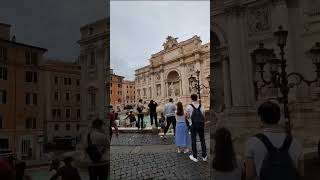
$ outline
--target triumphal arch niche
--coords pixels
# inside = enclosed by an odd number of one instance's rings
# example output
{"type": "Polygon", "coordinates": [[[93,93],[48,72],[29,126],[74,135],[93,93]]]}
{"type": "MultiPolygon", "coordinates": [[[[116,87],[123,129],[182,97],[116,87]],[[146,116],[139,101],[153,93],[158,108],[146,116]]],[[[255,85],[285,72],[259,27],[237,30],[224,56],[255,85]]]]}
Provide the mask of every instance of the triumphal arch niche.
{"type": "MultiPolygon", "coordinates": [[[[155,100],[159,105],[159,110],[161,110],[163,106],[168,100],[169,98],[173,98],[175,102],[181,101],[185,106],[191,102],[190,97],[191,93],[197,93],[197,89],[193,88],[197,79],[196,70],[200,71],[199,77],[200,83],[207,87],[209,87],[210,63],[209,65],[210,53],[210,44],[208,43],[203,44],[199,36],[194,36],[191,38],[184,41],[178,42],[178,39],[169,35],[163,45],[164,48],[160,52],[153,54],[149,60],[150,64],[144,67],[135,70],[135,76],[136,98],[137,100],[142,99],[146,104],[151,100],[155,100]]],[[[201,98],[204,106],[208,111],[209,107],[209,88],[205,88],[201,88],[201,98]]]]}
{"type": "MultiPolygon", "coordinates": [[[[310,0],[258,0],[250,1],[244,0],[236,1],[214,0],[211,5],[211,28],[212,58],[210,62],[211,66],[212,92],[211,99],[212,113],[216,115],[217,126],[223,125],[232,129],[233,136],[238,140],[243,142],[250,136],[254,134],[261,129],[261,124],[256,112],[258,106],[263,102],[274,99],[282,95],[274,86],[268,85],[263,86],[262,79],[257,71],[258,65],[251,57],[251,53],[258,48],[259,43],[264,43],[264,48],[273,49],[279,59],[279,48],[274,37],[274,32],[277,31],[279,26],[288,31],[288,35],[287,44],[285,48],[285,57],[287,60],[287,72],[298,72],[308,79],[312,79],[316,76],[315,69],[310,58],[307,53],[320,39],[320,5],[318,1],[310,0]]],[[[320,117],[320,90],[319,83],[315,83],[309,87],[304,84],[290,88],[289,101],[290,120],[293,124],[293,135],[297,137],[303,143],[305,147],[312,147],[316,144],[320,137],[320,125],[319,121],[320,117]]],[[[270,76],[270,67],[266,66],[264,74],[267,80],[270,76]]],[[[290,83],[296,83],[295,79],[289,79],[290,83]]],[[[244,150],[243,144],[237,149],[244,150]]],[[[287,119],[282,118],[282,122],[287,119]]]]}

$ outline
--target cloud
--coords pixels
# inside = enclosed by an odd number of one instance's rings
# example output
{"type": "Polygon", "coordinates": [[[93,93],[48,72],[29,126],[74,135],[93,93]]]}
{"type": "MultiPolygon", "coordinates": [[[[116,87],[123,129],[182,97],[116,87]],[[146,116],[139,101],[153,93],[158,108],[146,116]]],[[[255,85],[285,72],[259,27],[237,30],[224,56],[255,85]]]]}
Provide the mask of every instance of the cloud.
{"type": "Polygon", "coordinates": [[[119,73],[126,74],[133,72],[127,76],[134,77],[134,69],[147,65],[152,54],[156,53],[163,49],[162,45],[165,41],[168,35],[174,36],[179,38],[178,41],[183,41],[195,35],[199,35],[204,43],[209,42],[210,36],[210,5],[209,1],[176,1],[172,2],[168,1],[156,1],[152,2],[148,1],[138,1],[134,2],[130,1],[111,1],[110,18],[111,28],[110,33],[110,43],[111,57],[118,57],[116,58],[111,58],[111,66],[117,63],[113,62],[121,59],[121,63],[128,64],[124,69],[119,69],[119,73]],[[130,66],[134,68],[133,70],[129,71],[130,66]]]}
{"type": "Polygon", "coordinates": [[[7,0],[6,2],[2,2],[0,8],[0,22],[11,24],[13,28],[12,33],[16,35],[18,42],[39,46],[48,49],[47,57],[55,57],[72,62],[79,54],[79,46],[77,43],[80,37],[80,27],[83,25],[102,18],[106,17],[107,13],[107,0],[96,0],[92,1],[86,0],[28,0],[24,1],[18,0],[7,0]]]}

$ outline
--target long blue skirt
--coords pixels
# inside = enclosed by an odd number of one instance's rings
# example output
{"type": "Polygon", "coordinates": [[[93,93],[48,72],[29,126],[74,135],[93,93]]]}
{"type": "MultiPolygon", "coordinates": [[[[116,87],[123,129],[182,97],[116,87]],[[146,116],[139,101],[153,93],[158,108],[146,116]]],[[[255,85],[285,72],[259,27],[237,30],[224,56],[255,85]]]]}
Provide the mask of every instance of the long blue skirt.
{"type": "Polygon", "coordinates": [[[190,133],[189,135],[187,124],[184,122],[177,122],[176,128],[175,141],[176,146],[186,148],[186,147],[190,147],[191,146],[191,142],[190,133]]]}

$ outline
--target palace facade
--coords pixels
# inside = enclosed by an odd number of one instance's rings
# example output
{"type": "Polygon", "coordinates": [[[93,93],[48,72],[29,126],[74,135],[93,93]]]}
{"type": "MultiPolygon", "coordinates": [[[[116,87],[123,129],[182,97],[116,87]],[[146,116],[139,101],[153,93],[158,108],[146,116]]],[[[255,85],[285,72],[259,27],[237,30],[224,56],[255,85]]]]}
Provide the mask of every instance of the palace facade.
{"type": "MultiPolygon", "coordinates": [[[[144,67],[135,70],[135,83],[136,103],[141,98],[145,104],[148,104],[150,100],[156,101],[159,105],[161,111],[162,106],[167,102],[169,98],[173,98],[174,102],[180,101],[185,105],[191,102],[190,95],[193,93],[197,93],[197,89],[193,88],[196,81],[196,70],[200,71],[199,78],[202,85],[209,87],[210,61],[210,43],[203,44],[199,36],[194,36],[191,38],[184,41],[178,42],[176,38],[168,36],[165,43],[163,45],[164,49],[159,52],[152,54],[149,60],[150,64],[144,67]]],[[[201,99],[202,103],[206,109],[209,109],[209,88],[201,88],[201,99]]]]}

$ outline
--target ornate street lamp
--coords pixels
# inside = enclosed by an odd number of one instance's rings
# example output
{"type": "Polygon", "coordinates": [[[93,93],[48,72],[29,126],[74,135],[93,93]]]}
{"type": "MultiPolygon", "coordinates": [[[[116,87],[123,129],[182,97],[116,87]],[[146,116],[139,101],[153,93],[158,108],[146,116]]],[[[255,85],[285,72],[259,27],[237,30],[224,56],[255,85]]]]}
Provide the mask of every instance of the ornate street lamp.
{"type": "Polygon", "coordinates": [[[287,64],[286,60],[284,57],[285,54],[284,49],[285,48],[288,34],[288,31],[283,30],[282,26],[280,26],[278,31],[274,33],[278,45],[280,49],[280,59],[277,59],[273,49],[268,49],[264,48],[264,44],[262,43],[259,44],[259,48],[255,50],[251,53],[251,57],[258,66],[258,69],[256,70],[259,74],[263,83],[262,87],[266,85],[272,84],[275,88],[279,88],[282,96],[277,98],[278,101],[283,104],[284,110],[284,116],[286,119],[286,129],[288,134],[291,134],[291,126],[289,110],[288,105],[288,96],[290,89],[295,86],[299,85],[303,82],[309,86],[314,83],[318,82],[320,75],[320,44],[318,41],[312,49],[308,51],[308,53],[312,59],[312,63],[316,66],[316,76],[314,80],[308,80],[303,77],[300,73],[292,72],[287,74],[286,70],[287,64]],[[269,66],[269,72],[271,76],[270,80],[266,80],[264,76],[264,68],[267,63],[269,66]],[[296,77],[292,78],[297,82],[288,84],[290,77],[296,77]]]}
{"type": "MultiPolygon", "coordinates": [[[[201,89],[207,88],[205,89],[210,88],[204,85],[205,84],[200,84],[200,72],[198,69],[196,72],[197,79],[196,77],[196,83],[192,85],[192,87],[190,88],[198,90],[197,91],[197,93],[199,97],[199,101],[201,104],[201,94],[200,96],[201,92],[200,94],[201,89]]],[[[194,78],[191,74],[191,78],[190,76],[189,80],[194,79],[194,78]]]]}

